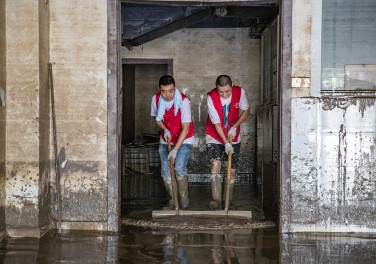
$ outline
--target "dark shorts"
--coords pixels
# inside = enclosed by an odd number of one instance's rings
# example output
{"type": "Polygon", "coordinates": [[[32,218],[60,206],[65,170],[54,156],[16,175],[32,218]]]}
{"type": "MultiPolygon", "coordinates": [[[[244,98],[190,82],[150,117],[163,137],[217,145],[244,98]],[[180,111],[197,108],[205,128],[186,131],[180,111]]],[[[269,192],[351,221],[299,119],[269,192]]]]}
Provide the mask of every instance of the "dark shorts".
{"type": "MultiPolygon", "coordinates": [[[[207,144],[206,146],[207,150],[207,154],[210,161],[217,159],[221,161],[226,161],[228,160],[228,156],[225,152],[225,146],[221,144],[207,144]]],[[[240,147],[241,143],[237,143],[239,144],[233,144],[234,152],[232,155],[231,166],[232,164],[231,168],[236,169],[238,168],[238,163],[240,151],[240,147]]]]}

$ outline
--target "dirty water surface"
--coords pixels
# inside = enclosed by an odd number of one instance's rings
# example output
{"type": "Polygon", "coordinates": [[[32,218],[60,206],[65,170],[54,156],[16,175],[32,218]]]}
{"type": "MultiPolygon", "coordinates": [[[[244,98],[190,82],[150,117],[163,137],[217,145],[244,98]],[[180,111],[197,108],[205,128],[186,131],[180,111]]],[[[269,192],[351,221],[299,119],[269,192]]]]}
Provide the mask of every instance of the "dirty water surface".
{"type": "Polygon", "coordinates": [[[121,231],[118,235],[105,233],[76,231],[59,234],[55,231],[50,231],[40,239],[26,238],[5,238],[0,243],[0,263],[132,263],[138,264],[145,263],[266,263],[270,264],[279,263],[350,263],[354,264],[375,263],[376,259],[376,236],[371,234],[337,234],[285,235],[279,236],[276,228],[256,229],[244,229],[207,231],[203,230],[196,231],[169,229],[152,229],[129,226],[123,226],[121,231]]]}
{"type": "Polygon", "coordinates": [[[0,263],[267,263],[278,263],[279,253],[278,239],[276,230],[237,230],[225,232],[219,231],[191,231],[157,230],[143,229],[124,226],[120,235],[113,235],[101,233],[85,232],[72,232],[59,234],[55,232],[50,232],[40,239],[23,238],[19,239],[7,239],[2,242],[0,248],[0,263]]]}
{"type": "MultiPolygon", "coordinates": [[[[76,231],[64,231],[60,234],[55,231],[50,231],[41,238],[0,238],[0,263],[10,264],[17,263],[42,263],[125,263],[132,264],[155,263],[192,263],[196,264],[221,263],[271,264],[284,263],[311,264],[322,263],[342,263],[361,264],[376,263],[376,234],[356,234],[352,233],[334,234],[279,234],[276,223],[267,219],[264,214],[260,197],[255,195],[246,180],[237,182],[234,198],[239,210],[252,211],[252,219],[236,219],[220,217],[203,218],[182,216],[172,216],[161,219],[152,219],[152,210],[159,210],[169,201],[159,177],[151,175],[138,175],[134,174],[123,179],[122,198],[122,225],[119,233],[76,231]]],[[[208,202],[210,198],[210,184],[190,182],[190,210],[208,210],[208,202]]]]}

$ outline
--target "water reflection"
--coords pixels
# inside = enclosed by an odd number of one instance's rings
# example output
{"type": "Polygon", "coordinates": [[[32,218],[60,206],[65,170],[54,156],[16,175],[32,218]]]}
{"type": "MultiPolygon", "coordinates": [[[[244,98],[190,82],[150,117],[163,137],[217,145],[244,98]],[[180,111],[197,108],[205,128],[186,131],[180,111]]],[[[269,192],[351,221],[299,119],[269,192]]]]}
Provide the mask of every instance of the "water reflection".
{"type": "Polygon", "coordinates": [[[273,263],[277,263],[278,257],[278,238],[275,230],[236,230],[227,232],[215,231],[208,232],[202,231],[158,231],[130,228],[126,228],[119,236],[95,232],[72,232],[60,234],[50,232],[40,239],[5,239],[0,244],[0,263],[122,263],[242,263],[273,263]],[[273,253],[268,256],[263,254],[263,249],[270,248],[273,253]],[[270,239],[275,242],[270,244],[270,239]]]}
{"type": "Polygon", "coordinates": [[[72,232],[60,234],[50,232],[40,239],[4,239],[0,244],[0,263],[123,263],[252,263],[349,263],[375,263],[376,257],[376,235],[364,234],[328,235],[324,234],[304,235],[283,235],[280,240],[276,229],[216,231],[195,231],[149,230],[127,227],[118,236],[113,234],[93,232],[72,232]]]}
{"type": "Polygon", "coordinates": [[[281,263],[334,263],[365,264],[372,264],[376,263],[376,234],[368,234],[364,233],[360,234],[338,233],[334,234],[316,233],[304,234],[282,235],[281,242],[281,263]]]}

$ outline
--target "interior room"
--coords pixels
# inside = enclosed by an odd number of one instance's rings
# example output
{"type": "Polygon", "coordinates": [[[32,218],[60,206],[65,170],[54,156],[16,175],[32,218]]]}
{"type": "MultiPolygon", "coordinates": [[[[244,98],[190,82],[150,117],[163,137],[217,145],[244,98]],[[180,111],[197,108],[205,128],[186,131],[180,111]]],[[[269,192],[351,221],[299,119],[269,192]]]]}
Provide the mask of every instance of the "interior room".
{"type": "MultiPolygon", "coordinates": [[[[122,110],[122,216],[130,216],[137,210],[148,212],[162,208],[169,198],[160,175],[160,162],[158,152],[159,132],[154,120],[150,115],[151,98],[158,90],[158,79],[165,74],[173,75],[176,82],[176,88],[191,99],[192,116],[195,127],[195,140],[188,166],[190,210],[209,210],[208,204],[211,196],[210,187],[210,162],[207,158],[205,136],[205,123],[208,115],[207,108],[207,92],[215,87],[215,80],[218,75],[225,74],[230,76],[234,84],[243,88],[247,94],[251,114],[242,125],[240,161],[235,183],[234,199],[238,210],[251,211],[254,219],[277,219],[277,205],[278,119],[278,11],[278,4],[247,2],[240,5],[201,5],[187,2],[175,4],[151,4],[144,1],[140,4],[123,1],[121,8],[122,42],[121,52],[122,62],[123,105],[122,110]]],[[[226,162],[222,167],[221,174],[226,177],[226,162]]]]}

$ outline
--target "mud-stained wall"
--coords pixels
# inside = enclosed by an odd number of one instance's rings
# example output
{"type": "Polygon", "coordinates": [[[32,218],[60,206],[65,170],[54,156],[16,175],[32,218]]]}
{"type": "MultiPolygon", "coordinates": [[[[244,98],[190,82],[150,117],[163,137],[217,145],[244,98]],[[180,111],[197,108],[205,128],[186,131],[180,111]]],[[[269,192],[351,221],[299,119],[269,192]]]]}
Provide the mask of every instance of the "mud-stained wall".
{"type": "MultiPolygon", "coordinates": [[[[177,88],[191,98],[191,104],[195,130],[196,143],[191,156],[191,173],[209,173],[208,163],[206,159],[205,138],[205,124],[207,116],[206,93],[215,87],[216,77],[221,74],[228,74],[232,79],[234,84],[243,87],[248,94],[251,112],[251,116],[242,126],[242,138],[243,156],[241,171],[251,171],[249,160],[254,158],[255,145],[255,112],[259,103],[260,45],[260,40],[250,39],[248,29],[241,28],[235,29],[210,29],[183,29],[129,50],[122,46],[122,58],[131,58],[173,59],[173,74],[177,84],[177,88]]],[[[150,122],[150,118],[146,116],[144,122],[150,122]]],[[[146,99],[151,101],[151,95],[146,99]]]]}
{"type": "Polygon", "coordinates": [[[297,97],[310,95],[310,87],[311,67],[312,69],[311,61],[312,39],[311,35],[312,31],[312,0],[300,0],[296,1],[293,1],[292,20],[292,33],[293,37],[292,46],[292,54],[293,54],[291,74],[293,78],[293,85],[294,89],[292,91],[294,97],[297,97]]]}
{"type": "Polygon", "coordinates": [[[375,152],[376,132],[375,98],[350,98],[346,98],[296,99],[292,100],[292,111],[291,172],[291,220],[294,231],[324,231],[328,232],[343,231],[376,231],[376,223],[374,217],[376,210],[374,206],[376,202],[376,168],[375,164],[376,160],[375,152]]]}
{"type": "MultiPolygon", "coordinates": [[[[291,164],[291,175],[282,174],[281,199],[281,223],[283,232],[376,232],[376,222],[374,218],[376,199],[375,195],[376,187],[375,151],[376,133],[375,97],[374,93],[322,93],[320,80],[321,67],[319,63],[321,54],[320,48],[321,44],[315,40],[321,36],[321,6],[318,1],[301,0],[294,2],[293,15],[291,101],[291,155],[282,158],[283,162],[291,164]]],[[[282,116],[290,113],[283,111],[282,116]]],[[[286,146],[288,141],[281,144],[286,146]]],[[[284,89],[284,93],[290,92],[284,89]]]]}
{"type": "Polygon", "coordinates": [[[5,47],[6,45],[5,38],[6,40],[5,9],[5,1],[0,1],[0,242],[5,232],[5,152],[6,146],[5,127],[6,123],[5,116],[5,99],[6,77],[6,70],[5,66],[6,55],[6,51],[5,47]]]}
{"type": "Polygon", "coordinates": [[[372,235],[366,234],[346,234],[345,236],[328,234],[291,234],[287,235],[282,235],[280,246],[280,254],[279,263],[283,264],[298,263],[350,263],[354,264],[367,263],[373,263],[376,257],[376,244],[372,235]]]}
{"type": "Polygon", "coordinates": [[[49,5],[43,0],[39,0],[38,14],[39,38],[39,192],[38,196],[39,202],[39,225],[41,229],[48,229],[50,221],[49,217],[50,203],[51,199],[49,194],[50,166],[50,107],[50,95],[48,70],[49,62],[49,17],[49,5]]]}
{"type": "MultiPolygon", "coordinates": [[[[61,193],[61,215],[64,228],[74,228],[72,222],[82,222],[80,228],[106,228],[102,223],[107,221],[107,1],[96,0],[92,1],[75,0],[63,1],[51,0],[50,5],[51,22],[50,27],[50,57],[53,64],[57,127],[57,139],[61,177],[60,185],[61,193]],[[88,221],[93,223],[90,227],[88,221]]],[[[55,191],[55,181],[52,185],[55,191]]]]}
{"type": "Polygon", "coordinates": [[[38,199],[39,177],[39,60],[38,35],[38,1],[6,1],[6,78],[7,82],[6,91],[6,194],[6,206],[5,215],[8,234],[16,236],[21,234],[20,228],[26,229],[30,231],[29,235],[38,236],[39,232],[38,225],[38,199]]]}
{"type": "Polygon", "coordinates": [[[311,75],[311,64],[310,66],[311,58],[311,25],[311,4],[312,0],[299,0],[294,2],[292,14],[293,18],[292,34],[294,35],[304,34],[305,37],[300,38],[296,37],[292,43],[292,50],[294,57],[292,64],[292,76],[301,76],[303,77],[311,75]]]}

